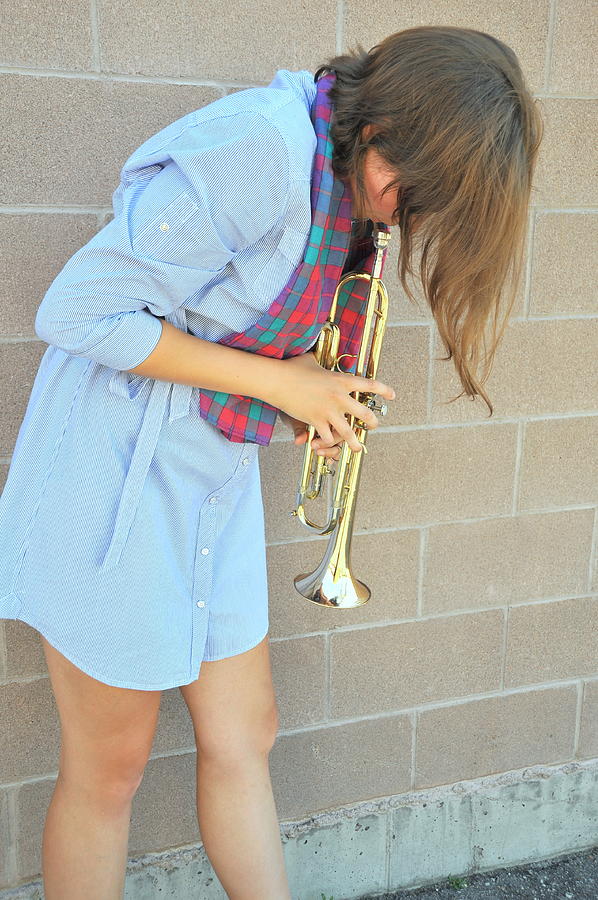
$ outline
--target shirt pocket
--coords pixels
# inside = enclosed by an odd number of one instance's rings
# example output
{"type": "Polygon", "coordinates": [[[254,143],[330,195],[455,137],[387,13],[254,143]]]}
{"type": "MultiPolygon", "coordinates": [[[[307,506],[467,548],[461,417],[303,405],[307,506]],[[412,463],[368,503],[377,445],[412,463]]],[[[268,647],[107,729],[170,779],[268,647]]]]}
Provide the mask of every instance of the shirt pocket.
{"type": "Polygon", "coordinates": [[[197,241],[197,234],[194,238],[193,228],[188,227],[190,218],[195,215],[199,220],[201,209],[189,193],[183,191],[152,215],[134,234],[132,238],[133,249],[140,254],[154,259],[176,264],[187,264],[190,250],[197,241]]]}

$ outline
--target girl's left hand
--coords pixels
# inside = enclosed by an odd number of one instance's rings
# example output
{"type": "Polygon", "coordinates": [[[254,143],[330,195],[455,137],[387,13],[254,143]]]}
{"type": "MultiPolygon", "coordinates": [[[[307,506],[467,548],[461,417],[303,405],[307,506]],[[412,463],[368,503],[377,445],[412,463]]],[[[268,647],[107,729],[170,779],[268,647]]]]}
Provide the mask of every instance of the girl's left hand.
{"type": "MultiPolygon", "coordinates": [[[[302,445],[306,443],[308,435],[308,424],[289,415],[285,411],[279,410],[279,415],[282,420],[294,433],[294,443],[297,445],[302,445]]],[[[322,453],[317,454],[329,458],[336,459],[340,459],[340,448],[344,441],[338,434],[335,429],[331,426],[332,434],[337,440],[330,446],[325,445],[320,437],[315,437],[311,444],[314,450],[322,449],[322,453]]]]}

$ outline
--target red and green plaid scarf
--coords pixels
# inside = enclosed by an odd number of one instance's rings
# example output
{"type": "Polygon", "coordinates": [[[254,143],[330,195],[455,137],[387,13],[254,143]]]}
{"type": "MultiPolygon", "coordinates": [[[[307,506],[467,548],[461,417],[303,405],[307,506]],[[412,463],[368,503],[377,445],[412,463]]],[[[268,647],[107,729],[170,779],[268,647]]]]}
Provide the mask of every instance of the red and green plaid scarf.
{"type": "MultiPolygon", "coordinates": [[[[327,93],[335,78],[332,72],[319,79],[315,98],[310,113],[317,139],[317,143],[311,189],[312,223],[303,261],[299,264],[278,296],[255,324],[243,332],[230,334],[220,339],[218,343],[280,359],[304,353],[313,345],[327,317],[349,253],[352,229],[351,187],[334,175],[331,163],[333,149],[329,134],[333,109],[327,93]]],[[[277,408],[258,398],[203,389],[200,393],[200,416],[219,428],[231,442],[250,442],[266,445],[270,443],[278,412],[277,408]]],[[[368,284],[361,279],[339,293],[335,320],[340,328],[340,352],[356,356],[362,337],[368,284]]],[[[375,252],[371,238],[356,248],[360,257],[353,268],[371,271],[375,252]]],[[[376,223],[379,230],[389,231],[385,223],[376,223]]],[[[354,374],[344,362],[343,370],[354,374]]]]}

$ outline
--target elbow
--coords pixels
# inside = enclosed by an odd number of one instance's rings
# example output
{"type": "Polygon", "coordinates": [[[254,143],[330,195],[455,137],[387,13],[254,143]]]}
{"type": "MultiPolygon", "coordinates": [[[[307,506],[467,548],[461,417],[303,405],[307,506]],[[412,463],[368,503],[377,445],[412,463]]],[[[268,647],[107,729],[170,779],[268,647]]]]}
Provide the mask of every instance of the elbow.
{"type": "Polygon", "coordinates": [[[37,311],[34,322],[34,331],[38,338],[45,342],[56,346],[62,349],[71,351],[66,345],[66,331],[64,327],[64,321],[61,326],[60,320],[56,313],[58,305],[55,298],[47,293],[37,311]]]}
{"type": "Polygon", "coordinates": [[[38,338],[49,344],[55,343],[55,330],[53,326],[52,319],[48,312],[47,295],[45,296],[37,310],[34,322],[34,331],[38,338]]]}
{"type": "Polygon", "coordinates": [[[112,313],[94,308],[89,297],[79,293],[71,293],[66,289],[47,293],[36,313],[34,327],[36,335],[42,340],[74,356],[87,358],[114,369],[127,370],[134,368],[152,352],[162,334],[162,325],[159,319],[151,314],[147,308],[116,311],[112,313]]]}
{"type": "Polygon", "coordinates": [[[61,297],[59,292],[51,293],[48,290],[37,310],[34,322],[34,332],[43,341],[74,355],[78,355],[83,347],[81,326],[69,320],[66,311],[67,305],[61,297]]]}

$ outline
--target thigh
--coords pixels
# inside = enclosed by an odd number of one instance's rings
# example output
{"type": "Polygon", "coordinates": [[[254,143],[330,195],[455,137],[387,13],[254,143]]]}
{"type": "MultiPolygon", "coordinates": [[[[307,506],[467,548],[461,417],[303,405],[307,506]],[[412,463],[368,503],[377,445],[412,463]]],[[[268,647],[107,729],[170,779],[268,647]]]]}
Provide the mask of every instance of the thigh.
{"type": "Polygon", "coordinates": [[[40,634],[61,725],[61,770],[63,775],[77,772],[87,779],[95,772],[102,777],[109,775],[124,782],[139,781],[151,749],[159,712],[161,691],[146,691],[121,688],[108,685],[93,678],[73,664],[40,634]]]}
{"type": "Polygon", "coordinates": [[[269,750],[275,738],[278,725],[278,718],[275,693],[272,676],[268,634],[256,646],[245,652],[219,660],[202,662],[198,679],[191,683],[179,687],[192,718],[198,752],[208,755],[213,755],[221,759],[226,753],[233,757],[254,751],[269,750]]]}

